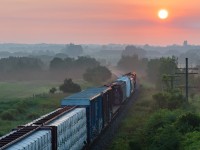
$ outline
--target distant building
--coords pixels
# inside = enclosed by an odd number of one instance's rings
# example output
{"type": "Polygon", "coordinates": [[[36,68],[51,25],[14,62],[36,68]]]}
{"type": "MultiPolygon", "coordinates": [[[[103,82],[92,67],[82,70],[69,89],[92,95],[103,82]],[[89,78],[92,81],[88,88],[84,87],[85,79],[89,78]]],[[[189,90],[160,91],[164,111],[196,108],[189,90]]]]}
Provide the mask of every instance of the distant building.
{"type": "Polygon", "coordinates": [[[188,41],[186,39],[183,43],[183,46],[188,46],[188,41]]]}

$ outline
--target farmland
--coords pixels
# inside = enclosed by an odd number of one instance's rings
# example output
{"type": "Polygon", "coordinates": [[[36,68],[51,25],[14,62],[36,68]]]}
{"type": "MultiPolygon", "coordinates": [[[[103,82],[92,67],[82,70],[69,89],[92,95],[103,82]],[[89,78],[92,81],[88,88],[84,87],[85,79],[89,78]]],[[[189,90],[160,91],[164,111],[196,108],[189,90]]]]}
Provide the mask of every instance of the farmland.
{"type": "MultiPolygon", "coordinates": [[[[43,82],[39,81],[35,82],[36,81],[32,82],[1,82],[0,85],[0,136],[4,135],[12,129],[19,125],[21,125],[31,121],[32,120],[37,118],[42,115],[52,111],[59,107],[60,105],[60,100],[64,97],[68,95],[70,95],[70,93],[62,94],[64,93],[49,94],[49,89],[52,87],[57,87],[62,83],[56,82],[43,82]]],[[[78,80],[75,82],[77,82],[81,85],[82,89],[84,89],[88,87],[95,86],[82,80],[78,80]]]]}

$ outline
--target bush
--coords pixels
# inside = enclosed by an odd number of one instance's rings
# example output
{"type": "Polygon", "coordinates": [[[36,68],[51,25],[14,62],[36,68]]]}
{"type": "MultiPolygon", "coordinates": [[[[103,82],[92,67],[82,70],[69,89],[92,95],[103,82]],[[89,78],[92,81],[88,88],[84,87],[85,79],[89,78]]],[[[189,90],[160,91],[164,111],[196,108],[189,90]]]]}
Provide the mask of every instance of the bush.
{"type": "Polygon", "coordinates": [[[180,116],[177,120],[175,124],[176,128],[182,133],[184,134],[185,133],[195,131],[200,131],[200,118],[197,114],[189,113],[191,112],[187,113],[186,113],[180,116]]]}
{"type": "Polygon", "coordinates": [[[162,132],[158,130],[162,130],[161,129],[166,127],[167,126],[171,125],[176,121],[177,117],[180,112],[176,111],[173,112],[168,110],[160,110],[158,111],[151,115],[151,116],[147,121],[145,125],[144,132],[146,136],[145,138],[147,143],[147,145],[151,145],[155,140],[155,135],[160,132],[162,132]]]}
{"type": "Polygon", "coordinates": [[[159,128],[156,133],[153,137],[152,140],[152,144],[150,145],[150,149],[157,150],[175,150],[179,149],[180,143],[180,136],[178,132],[175,127],[171,125],[167,125],[167,126],[159,128]]]}
{"type": "Polygon", "coordinates": [[[60,91],[64,92],[65,93],[69,92],[70,93],[80,92],[81,91],[81,87],[77,84],[72,81],[72,79],[65,79],[64,82],[64,84],[63,84],[59,87],[60,91]]]}
{"type": "Polygon", "coordinates": [[[184,99],[183,95],[180,94],[163,92],[164,93],[158,93],[154,95],[153,94],[153,99],[154,99],[158,108],[165,109],[169,109],[171,110],[176,109],[182,107],[184,103],[184,99]]]}
{"type": "Polygon", "coordinates": [[[84,80],[88,81],[89,82],[96,83],[100,83],[104,82],[109,79],[111,78],[112,74],[109,69],[106,69],[108,68],[101,66],[99,66],[91,69],[87,69],[85,73],[83,75],[84,80]]]}
{"type": "Polygon", "coordinates": [[[12,110],[6,110],[8,111],[4,111],[1,115],[1,119],[4,120],[15,120],[15,115],[17,115],[15,112],[14,114],[12,110]]]}
{"type": "Polygon", "coordinates": [[[52,87],[49,91],[49,93],[53,94],[58,90],[54,87],[52,87]]]}
{"type": "Polygon", "coordinates": [[[141,150],[142,149],[140,145],[137,141],[131,141],[130,143],[129,141],[129,146],[131,150],[141,150]]]}
{"type": "Polygon", "coordinates": [[[185,135],[184,137],[181,145],[182,145],[181,149],[186,150],[199,150],[200,146],[200,132],[194,131],[195,132],[190,132],[185,135]]]}

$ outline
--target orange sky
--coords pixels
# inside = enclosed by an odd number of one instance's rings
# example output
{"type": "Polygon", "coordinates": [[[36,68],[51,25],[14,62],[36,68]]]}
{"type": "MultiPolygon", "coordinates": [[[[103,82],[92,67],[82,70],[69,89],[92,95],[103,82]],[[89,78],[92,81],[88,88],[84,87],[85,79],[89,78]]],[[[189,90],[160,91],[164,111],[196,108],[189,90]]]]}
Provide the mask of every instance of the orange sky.
{"type": "Polygon", "coordinates": [[[0,42],[35,43],[39,43],[43,42],[50,43],[67,43],[71,42],[76,43],[121,43],[144,44],[164,45],[177,43],[181,45],[184,40],[188,40],[192,44],[200,44],[200,0],[194,0],[191,1],[185,0],[109,0],[0,0],[0,42]],[[157,11],[161,8],[169,9],[169,18],[166,20],[159,20],[157,17],[157,11]]]}

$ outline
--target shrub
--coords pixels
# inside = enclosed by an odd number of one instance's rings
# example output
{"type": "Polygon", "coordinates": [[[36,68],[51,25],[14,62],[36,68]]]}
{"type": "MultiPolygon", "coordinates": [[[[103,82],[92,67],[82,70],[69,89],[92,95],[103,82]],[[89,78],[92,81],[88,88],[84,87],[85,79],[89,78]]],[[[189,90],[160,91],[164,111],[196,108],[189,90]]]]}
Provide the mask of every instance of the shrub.
{"type": "Polygon", "coordinates": [[[58,90],[54,87],[52,87],[49,91],[49,93],[53,94],[58,90]]]}
{"type": "Polygon", "coordinates": [[[141,150],[142,149],[140,145],[137,141],[131,141],[130,143],[129,141],[129,146],[131,150],[141,150]]]}
{"type": "Polygon", "coordinates": [[[81,91],[81,87],[77,84],[72,81],[72,79],[65,79],[63,84],[59,87],[60,91],[63,91],[65,93],[69,92],[70,93],[80,92],[81,91]]]}
{"type": "Polygon", "coordinates": [[[164,128],[166,126],[172,125],[176,120],[177,119],[177,115],[180,113],[176,111],[177,112],[172,112],[168,110],[161,110],[159,111],[158,111],[151,115],[151,116],[147,121],[145,125],[145,128],[144,128],[146,136],[147,145],[149,145],[155,140],[154,137],[160,129],[164,128]]]}
{"type": "Polygon", "coordinates": [[[175,127],[171,125],[168,125],[164,127],[158,129],[156,133],[152,138],[152,144],[150,145],[150,149],[157,150],[175,150],[179,149],[180,143],[180,136],[178,132],[175,127]]]}
{"type": "Polygon", "coordinates": [[[17,114],[14,114],[12,110],[6,110],[8,111],[4,111],[1,115],[1,119],[4,120],[15,120],[15,115],[17,114]]]}
{"type": "Polygon", "coordinates": [[[164,93],[158,93],[154,95],[153,94],[153,99],[154,99],[158,108],[165,109],[169,109],[171,110],[176,109],[182,107],[184,103],[184,99],[183,95],[174,93],[162,92],[164,93]]]}
{"type": "Polygon", "coordinates": [[[185,133],[195,131],[200,131],[200,117],[196,114],[191,113],[189,112],[190,113],[186,113],[180,116],[177,120],[175,124],[176,128],[182,133],[185,133]]]}
{"type": "Polygon", "coordinates": [[[195,132],[190,132],[185,135],[184,137],[181,145],[182,145],[181,149],[186,150],[199,150],[200,146],[200,132],[194,131],[195,132]]]}

